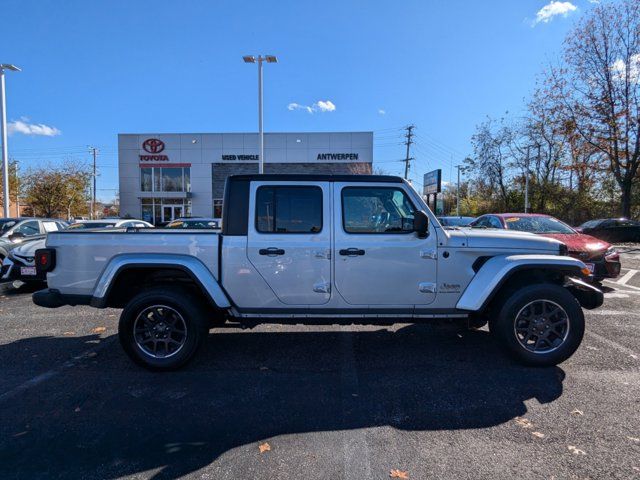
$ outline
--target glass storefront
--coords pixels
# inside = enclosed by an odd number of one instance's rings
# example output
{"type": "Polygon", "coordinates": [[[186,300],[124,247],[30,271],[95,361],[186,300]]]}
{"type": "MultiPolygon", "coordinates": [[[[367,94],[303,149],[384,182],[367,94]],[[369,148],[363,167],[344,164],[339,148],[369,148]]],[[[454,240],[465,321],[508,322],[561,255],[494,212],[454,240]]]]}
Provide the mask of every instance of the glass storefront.
{"type": "Polygon", "coordinates": [[[188,199],[142,198],[141,203],[142,216],[141,219],[152,223],[156,226],[173,220],[177,218],[191,216],[191,201],[188,199]]]}

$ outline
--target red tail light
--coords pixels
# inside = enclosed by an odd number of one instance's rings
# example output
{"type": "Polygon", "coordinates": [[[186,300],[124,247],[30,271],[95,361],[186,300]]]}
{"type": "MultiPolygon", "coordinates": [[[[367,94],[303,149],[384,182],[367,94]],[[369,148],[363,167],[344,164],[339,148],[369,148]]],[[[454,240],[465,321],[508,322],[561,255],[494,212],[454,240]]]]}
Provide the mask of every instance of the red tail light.
{"type": "Polygon", "coordinates": [[[45,273],[52,270],[55,266],[55,250],[51,249],[38,249],[35,254],[35,258],[36,270],[41,273],[45,273]]]}

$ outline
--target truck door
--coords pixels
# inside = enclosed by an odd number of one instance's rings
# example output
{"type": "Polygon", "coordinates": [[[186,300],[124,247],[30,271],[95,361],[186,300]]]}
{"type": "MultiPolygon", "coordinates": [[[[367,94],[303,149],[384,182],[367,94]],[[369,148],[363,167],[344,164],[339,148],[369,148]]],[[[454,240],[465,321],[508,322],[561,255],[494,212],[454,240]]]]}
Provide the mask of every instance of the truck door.
{"type": "Polygon", "coordinates": [[[404,184],[384,184],[361,186],[352,184],[336,183],[334,187],[334,209],[335,237],[334,255],[336,291],[351,305],[381,305],[408,308],[431,303],[435,300],[437,264],[436,258],[437,244],[435,229],[431,226],[427,238],[419,238],[413,230],[413,217],[416,207],[404,184]]]}
{"type": "Polygon", "coordinates": [[[247,254],[249,260],[270,287],[281,302],[290,305],[319,305],[329,301],[331,293],[331,234],[332,230],[330,184],[326,182],[251,182],[247,254]]]}

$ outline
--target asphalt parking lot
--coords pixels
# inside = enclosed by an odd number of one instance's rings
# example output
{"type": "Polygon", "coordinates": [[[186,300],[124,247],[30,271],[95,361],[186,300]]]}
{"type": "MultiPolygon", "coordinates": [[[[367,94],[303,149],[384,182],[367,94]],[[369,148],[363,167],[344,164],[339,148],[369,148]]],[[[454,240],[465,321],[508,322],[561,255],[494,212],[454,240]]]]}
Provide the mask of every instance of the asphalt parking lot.
{"type": "Polygon", "coordinates": [[[179,372],[156,374],[137,368],[125,356],[116,339],[119,311],[72,307],[48,310],[32,305],[28,291],[0,293],[0,478],[122,478],[303,479],[466,478],[640,478],[640,250],[623,255],[623,273],[618,282],[605,282],[606,298],[603,308],[587,313],[587,332],[581,348],[570,360],[555,368],[537,369],[516,365],[496,348],[486,330],[470,331],[424,325],[397,325],[393,327],[362,327],[262,326],[251,330],[213,329],[206,348],[191,365],[179,372]]]}

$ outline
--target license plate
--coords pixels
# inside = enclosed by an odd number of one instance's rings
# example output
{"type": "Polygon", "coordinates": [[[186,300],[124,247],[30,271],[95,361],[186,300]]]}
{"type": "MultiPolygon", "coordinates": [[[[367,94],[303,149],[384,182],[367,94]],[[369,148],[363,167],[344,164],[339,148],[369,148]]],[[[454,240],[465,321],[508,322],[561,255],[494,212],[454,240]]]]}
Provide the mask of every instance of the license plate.
{"type": "Polygon", "coordinates": [[[591,263],[587,263],[585,264],[587,268],[593,275],[593,272],[594,274],[595,264],[591,263]]]}
{"type": "Polygon", "coordinates": [[[36,271],[36,267],[20,267],[20,271],[21,275],[26,276],[34,276],[37,274],[36,271]]]}

